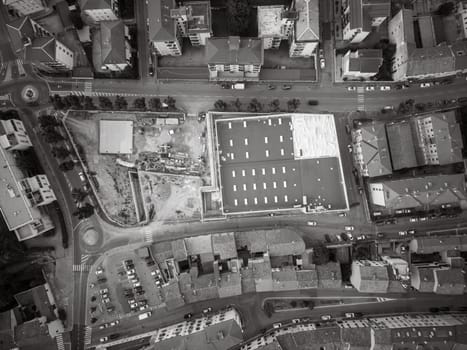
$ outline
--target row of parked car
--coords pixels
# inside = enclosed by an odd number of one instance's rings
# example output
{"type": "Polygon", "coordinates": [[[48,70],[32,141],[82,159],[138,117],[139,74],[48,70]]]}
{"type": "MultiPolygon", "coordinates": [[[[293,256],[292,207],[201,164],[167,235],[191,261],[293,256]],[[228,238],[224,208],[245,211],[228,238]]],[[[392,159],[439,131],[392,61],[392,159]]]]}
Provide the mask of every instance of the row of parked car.
{"type": "Polygon", "coordinates": [[[132,259],[128,259],[123,261],[123,266],[127,276],[129,283],[132,288],[127,288],[123,291],[128,303],[130,307],[130,310],[134,312],[139,311],[143,311],[149,307],[146,299],[138,299],[138,297],[142,297],[145,293],[137,274],[134,263],[132,259]]]}

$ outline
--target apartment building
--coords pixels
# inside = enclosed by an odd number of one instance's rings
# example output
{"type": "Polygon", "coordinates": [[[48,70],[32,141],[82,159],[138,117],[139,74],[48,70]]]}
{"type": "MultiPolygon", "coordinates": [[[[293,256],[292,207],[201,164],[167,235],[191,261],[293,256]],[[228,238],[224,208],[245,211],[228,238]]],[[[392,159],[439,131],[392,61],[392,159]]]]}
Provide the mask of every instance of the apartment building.
{"type": "Polygon", "coordinates": [[[148,24],[149,38],[158,56],[162,56],[169,55],[174,56],[178,56],[182,54],[181,38],[182,36],[178,24],[171,15],[171,12],[176,9],[175,0],[154,0],[149,2],[147,6],[148,10],[148,24]]]}
{"type": "Polygon", "coordinates": [[[176,22],[179,31],[182,37],[188,37],[193,46],[202,46],[206,45],[206,40],[212,36],[211,19],[211,9],[209,1],[188,1],[179,7],[171,10],[170,13],[171,18],[176,22]]]}
{"type": "Polygon", "coordinates": [[[89,19],[94,22],[107,21],[111,21],[119,19],[119,4],[118,0],[80,0],[80,7],[83,14],[89,19]]]}
{"type": "Polygon", "coordinates": [[[375,121],[371,123],[361,125],[352,131],[353,149],[353,156],[355,164],[363,176],[372,177],[392,174],[392,168],[388,144],[384,122],[375,121]]]}
{"type": "Polygon", "coordinates": [[[35,38],[44,37],[51,37],[52,35],[49,31],[29,17],[23,17],[18,19],[7,24],[6,25],[7,30],[10,38],[10,42],[13,48],[14,52],[20,56],[23,56],[25,47],[29,46],[35,38]]]}
{"type": "Polygon", "coordinates": [[[48,9],[47,4],[45,0],[4,0],[3,2],[10,10],[15,11],[17,15],[22,16],[26,16],[48,9]]]}
{"type": "Polygon", "coordinates": [[[32,146],[32,144],[21,120],[11,119],[9,120],[0,120],[0,145],[3,149],[8,150],[24,150],[32,146]]]}
{"type": "Polygon", "coordinates": [[[61,42],[53,37],[40,37],[32,40],[31,45],[27,46],[25,52],[25,62],[31,62],[37,69],[49,72],[55,72],[72,70],[74,66],[74,52],[61,42]]]}
{"type": "Polygon", "coordinates": [[[288,40],[293,32],[295,22],[298,18],[298,12],[292,10],[288,10],[284,5],[271,5],[269,6],[258,6],[257,9],[258,33],[258,37],[262,39],[264,50],[273,49],[278,49],[282,40],[288,40]]]}
{"type": "Polygon", "coordinates": [[[463,144],[460,126],[457,121],[454,110],[449,112],[433,113],[418,116],[413,118],[412,120],[416,137],[416,154],[420,165],[444,165],[463,161],[462,152],[463,144]]]}
{"type": "Polygon", "coordinates": [[[461,0],[457,1],[456,9],[456,13],[455,14],[457,22],[457,26],[458,40],[462,40],[467,38],[467,1],[465,0],[461,0]]]}
{"type": "Polygon", "coordinates": [[[264,61],[263,40],[258,38],[241,38],[237,36],[233,36],[226,38],[211,38],[207,40],[205,57],[208,63],[209,75],[211,81],[258,81],[261,67],[264,61]]]}
{"type": "Polygon", "coordinates": [[[318,47],[320,38],[319,11],[319,0],[295,0],[294,5],[295,15],[297,18],[294,22],[293,32],[290,40],[289,53],[289,57],[310,57],[316,54],[316,51],[318,47]]]}
{"type": "Polygon", "coordinates": [[[385,180],[374,182],[368,184],[370,202],[376,206],[380,206],[385,208],[398,209],[414,208],[426,210],[439,207],[444,204],[458,205],[467,198],[464,176],[463,174],[441,174],[422,177],[417,177],[389,180],[385,180]]]}
{"type": "MultiPolygon", "coordinates": [[[[22,142],[20,148],[15,148],[10,141],[5,143],[4,133],[0,138],[0,175],[3,180],[2,185],[5,195],[0,197],[0,208],[5,221],[9,230],[15,232],[19,241],[35,237],[53,228],[53,223],[43,209],[44,206],[56,200],[56,198],[45,175],[38,175],[24,179],[21,169],[16,166],[16,160],[12,152],[17,149],[25,150],[28,142],[22,142]]],[[[9,132],[13,130],[23,136],[27,135],[20,120],[1,122],[4,131],[9,132]]],[[[11,133],[7,135],[15,135],[11,133]]]]}
{"type": "Polygon", "coordinates": [[[369,79],[377,74],[382,63],[383,62],[382,51],[381,49],[361,49],[352,52],[350,49],[342,58],[342,79],[349,79],[353,80],[362,78],[365,79],[369,79]]]}
{"type": "Polygon", "coordinates": [[[352,261],[352,271],[350,281],[355,288],[360,292],[371,293],[386,293],[388,289],[389,283],[388,268],[387,263],[381,261],[359,260],[352,261]]]}
{"type": "Polygon", "coordinates": [[[390,15],[390,0],[343,0],[342,2],[343,12],[341,22],[342,20],[343,39],[352,43],[358,43],[363,41],[371,32],[375,28],[377,29],[390,15]]]}
{"type": "Polygon", "coordinates": [[[130,65],[131,53],[131,48],[129,40],[129,31],[127,26],[120,20],[114,21],[104,21],[100,22],[93,36],[93,61],[95,70],[100,72],[117,71],[121,71],[130,65]]]}
{"type": "Polygon", "coordinates": [[[235,309],[229,308],[207,317],[203,317],[183,322],[158,329],[153,337],[153,345],[148,348],[148,350],[153,349],[161,350],[178,349],[203,349],[207,350],[226,349],[235,346],[243,341],[243,334],[240,316],[235,309]]]}

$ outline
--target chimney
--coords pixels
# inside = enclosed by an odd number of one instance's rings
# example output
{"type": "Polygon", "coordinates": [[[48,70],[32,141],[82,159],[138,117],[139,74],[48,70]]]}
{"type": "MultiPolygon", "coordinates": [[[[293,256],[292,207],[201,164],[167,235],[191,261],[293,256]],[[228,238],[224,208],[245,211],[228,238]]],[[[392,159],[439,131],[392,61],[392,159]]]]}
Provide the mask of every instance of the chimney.
{"type": "Polygon", "coordinates": [[[228,42],[229,50],[232,51],[237,51],[239,50],[240,42],[240,37],[238,36],[231,36],[228,38],[228,42]]]}

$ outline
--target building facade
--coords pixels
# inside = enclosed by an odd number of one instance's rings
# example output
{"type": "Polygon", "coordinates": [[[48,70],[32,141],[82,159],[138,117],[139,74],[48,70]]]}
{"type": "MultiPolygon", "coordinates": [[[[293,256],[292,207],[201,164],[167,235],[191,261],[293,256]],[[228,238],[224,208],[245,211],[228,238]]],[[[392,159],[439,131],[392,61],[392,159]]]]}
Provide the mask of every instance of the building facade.
{"type": "Polygon", "coordinates": [[[176,8],[175,0],[155,0],[148,3],[148,22],[149,38],[158,56],[164,56],[168,55],[173,56],[178,56],[182,54],[182,48],[181,44],[182,32],[180,26],[171,14],[176,8]]]}
{"type": "Polygon", "coordinates": [[[118,0],[80,0],[80,7],[83,14],[93,22],[109,21],[118,20],[119,16],[118,0]]]}
{"type": "Polygon", "coordinates": [[[264,59],[263,43],[262,39],[254,38],[243,38],[233,36],[226,38],[212,38],[208,39],[206,47],[206,59],[208,63],[209,75],[211,81],[255,81],[259,80],[259,75],[264,59]]]}
{"type": "Polygon", "coordinates": [[[74,52],[61,42],[53,37],[41,37],[33,40],[30,46],[27,46],[25,52],[25,62],[31,62],[37,69],[53,73],[63,71],[72,70],[74,66],[74,52]]]}
{"type": "Polygon", "coordinates": [[[10,120],[1,120],[0,141],[0,145],[6,150],[24,150],[32,146],[32,144],[21,120],[12,119],[10,120]]]}

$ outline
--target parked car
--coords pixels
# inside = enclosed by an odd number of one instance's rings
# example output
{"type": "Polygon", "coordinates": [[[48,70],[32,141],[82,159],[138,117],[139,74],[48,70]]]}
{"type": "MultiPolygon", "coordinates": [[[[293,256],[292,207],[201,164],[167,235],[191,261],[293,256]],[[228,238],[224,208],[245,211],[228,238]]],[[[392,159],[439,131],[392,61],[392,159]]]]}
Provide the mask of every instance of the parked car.
{"type": "Polygon", "coordinates": [[[406,236],[407,235],[407,231],[400,231],[398,232],[399,236],[406,236]]]}
{"type": "Polygon", "coordinates": [[[380,90],[383,91],[387,91],[391,90],[391,87],[389,86],[380,86],[380,90]]]}
{"type": "Polygon", "coordinates": [[[352,234],[351,233],[347,233],[347,238],[348,236],[349,240],[352,240],[350,241],[354,240],[354,238],[352,234]]]}
{"type": "Polygon", "coordinates": [[[108,341],[109,338],[106,336],[104,337],[102,337],[98,340],[102,343],[108,341]]]}
{"type": "Polygon", "coordinates": [[[208,308],[203,309],[202,313],[204,314],[208,314],[208,313],[213,311],[212,307],[208,307],[208,308]]]}
{"type": "Polygon", "coordinates": [[[106,283],[107,281],[107,279],[105,278],[100,278],[96,281],[101,284],[102,283],[106,283]]]}
{"type": "Polygon", "coordinates": [[[282,90],[289,90],[293,87],[291,85],[285,84],[283,85],[282,86],[282,90]]]}
{"type": "Polygon", "coordinates": [[[112,340],[119,338],[120,334],[116,333],[112,334],[109,335],[109,339],[113,339],[112,340]]]}
{"type": "Polygon", "coordinates": [[[354,86],[348,86],[347,89],[349,91],[355,91],[356,89],[356,87],[354,86]]]}
{"type": "Polygon", "coordinates": [[[194,316],[193,315],[192,313],[188,313],[184,315],[184,319],[190,319],[194,316]]]}
{"type": "Polygon", "coordinates": [[[345,313],[345,317],[348,318],[355,318],[355,314],[353,313],[345,313]]]}
{"type": "Polygon", "coordinates": [[[358,241],[365,240],[366,239],[366,235],[362,234],[363,235],[359,235],[357,238],[358,241]]]}
{"type": "Polygon", "coordinates": [[[408,220],[411,222],[418,222],[419,218],[418,220],[418,217],[412,217],[408,220]]]}
{"type": "Polygon", "coordinates": [[[332,316],[330,315],[322,315],[321,318],[323,321],[328,321],[332,319],[332,316]]]}
{"type": "Polygon", "coordinates": [[[307,225],[310,226],[317,226],[317,222],[315,221],[307,221],[307,225]]]}
{"type": "Polygon", "coordinates": [[[347,213],[346,212],[342,212],[338,214],[340,217],[346,217],[347,215],[347,213]]]}
{"type": "Polygon", "coordinates": [[[110,327],[118,325],[120,322],[119,320],[116,320],[112,322],[111,321],[109,325],[110,327]]]}
{"type": "Polygon", "coordinates": [[[276,86],[271,84],[269,84],[267,88],[269,89],[267,90],[275,90],[276,88],[276,86]]]}
{"type": "Polygon", "coordinates": [[[374,91],[375,89],[375,87],[370,85],[371,86],[366,86],[365,89],[367,91],[374,91]]]}
{"type": "MultiPolygon", "coordinates": [[[[343,238],[340,236],[343,234],[336,234],[335,236],[338,241],[341,242],[343,241],[343,238]]],[[[345,237],[347,238],[346,235],[345,237]]]]}
{"type": "Polygon", "coordinates": [[[421,88],[425,88],[433,86],[432,85],[432,84],[428,82],[424,82],[426,83],[421,83],[420,86],[421,88]]]}
{"type": "Polygon", "coordinates": [[[299,319],[292,319],[292,323],[295,324],[297,324],[301,322],[301,320],[299,319]]]}
{"type": "Polygon", "coordinates": [[[133,267],[133,269],[129,269],[126,271],[127,275],[134,274],[136,273],[136,271],[133,267]]]}
{"type": "Polygon", "coordinates": [[[81,170],[78,174],[80,179],[82,182],[86,182],[86,179],[83,172],[81,170]]]}
{"type": "Polygon", "coordinates": [[[274,323],[273,326],[274,329],[277,329],[282,327],[282,323],[278,322],[276,323],[274,323]]]}
{"type": "Polygon", "coordinates": [[[343,228],[347,231],[354,231],[355,227],[354,229],[354,226],[350,225],[348,225],[343,228]]]}
{"type": "Polygon", "coordinates": [[[100,268],[97,268],[95,272],[97,276],[98,275],[102,274],[104,273],[104,269],[102,267],[98,267],[100,268]]]}
{"type": "Polygon", "coordinates": [[[101,295],[109,293],[108,292],[108,288],[104,288],[104,289],[99,290],[99,292],[101,295]]]}
{"type": "Polygon", "coordinates": [[[320,68],[323,69],[325,68],[325,60],[326,59],[322,58],[320,60],[320,68]]]}
{"type": "Polygon", "coordinates": [[[102,298],[103,303],[105,303],[106,304],[111,302],[111,299],[108,297],[104,298],[102,298]]]}
{"type": "Polygon", "coordinates": [[[341,242],[342,240],[344,241],[348,241],[349,238],[348,237],[346,233],[344,232],[342,233],[336,237],[340,237],[341,242]]]}

